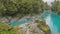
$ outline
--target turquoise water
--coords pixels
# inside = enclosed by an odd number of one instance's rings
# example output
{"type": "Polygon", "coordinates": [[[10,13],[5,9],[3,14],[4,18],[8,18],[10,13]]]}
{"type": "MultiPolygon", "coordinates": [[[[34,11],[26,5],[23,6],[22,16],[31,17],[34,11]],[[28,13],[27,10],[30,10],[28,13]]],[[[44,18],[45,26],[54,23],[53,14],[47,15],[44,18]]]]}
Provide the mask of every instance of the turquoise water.
{"type": "MultiPolygon", "coordinates": [[[[49,27],[51,31],[51,34],[60,34],[60,17],[56,14],[50,12],[46,12],[41,16],[39,17],[46,20],[46,23],[49,27]]],[[[25,20],[27,21],[24,20],[19,22],[14,22],[10,24],[13,26],[19,25],[27,23],[31,21],[30,19],[25,20]]]]}
{"type": "Polygon", "coordinates": [[[13,26],[15,26],[23,24],[30,22],[31,22],[31,19],[28,19],[28,18],[24,20],[19,22],[14,22],[10,24],[13,26]]]}
{"type": "Polygon", "coordinates": [[[41,16],[46,20],[46,24],[50,27],[51,33],[52,34],[60,34],[60,18],[57,14],[51,13],[47,13],[45,14],[43,15],[45,16],[41,16]],[[46,14],[47,14],[47,15],[46,16],[46,14]]]}
{"type": "Polygon", "coordinates": [[[56,14],[51,14],[51,19],[54,26],[56,27],[57,31],[56,33],[60,34],[60,17],[56,14]]]}

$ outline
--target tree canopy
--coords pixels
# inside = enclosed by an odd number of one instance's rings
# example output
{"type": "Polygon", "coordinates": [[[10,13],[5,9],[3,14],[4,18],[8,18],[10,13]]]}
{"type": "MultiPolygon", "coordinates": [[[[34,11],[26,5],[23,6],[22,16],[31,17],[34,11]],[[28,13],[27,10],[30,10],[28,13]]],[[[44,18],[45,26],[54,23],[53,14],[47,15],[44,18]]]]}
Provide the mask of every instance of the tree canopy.
{"type": "Polygon", "coordinates": [[[52,3],[52,7],[51,8],[53,12],[60,14],[60,1],[56,1],[56,0],[52,3]]]}
{"type": "Polygon", "coordinates": [[[5,16],[16,16],[17,14],[21,14],[19,15],[24,14],[26,15],[27,14],[37,14],[42,12],[46,9],[43,7],[46,7],[44,2],[41,0],[0,0],[0,12],[1,14],[0,15],[5,16]]]}
{"type": "Polygon", "coordinates": [[[5,17],[10,20],[9,17],[13,18],[16,17],[22,18],[23,16],[36,14],[40,14],[44,12],[44,10],[48,10],[49,9],[45,7],[50,7],[46,4],[48,3],[45,3],[41,0],[0,0],[0,17],[5,17]]]}

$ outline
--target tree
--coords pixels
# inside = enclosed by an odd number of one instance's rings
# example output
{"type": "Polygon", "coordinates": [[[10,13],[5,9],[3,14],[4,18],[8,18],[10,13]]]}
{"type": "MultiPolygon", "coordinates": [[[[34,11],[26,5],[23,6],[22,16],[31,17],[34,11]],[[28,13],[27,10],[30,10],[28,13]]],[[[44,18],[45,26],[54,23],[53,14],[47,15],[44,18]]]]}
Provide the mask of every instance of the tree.
{"type": "Polygon", "coordinates": [[[52,4],[51,10],[56,13],[59,14],[60,14],[60,1],[55,0],[52,4]]]}
{"type": "Polygon", "coordinates": [[[47,2],[45,2],[45,10],[50,10],[51,6],[50,8],[50,4],[49,6],[47,2]]]}
{"type": "Polygon", "coordinates": [[[43,13],[46,8],[44,7],[46,7],[44,2],[41,0],[0,0],[1,6],[2,6],[4,7],[0,8],[1,10],[0,9],[0,14],[3,18],[4,17],[9,20],[10,23],[11,21],[11,19],[17,17],[15,18],[19,18],[16,20],[18,20],[23,17],[27,15],[35,14],[39,14],[43,13]]]}

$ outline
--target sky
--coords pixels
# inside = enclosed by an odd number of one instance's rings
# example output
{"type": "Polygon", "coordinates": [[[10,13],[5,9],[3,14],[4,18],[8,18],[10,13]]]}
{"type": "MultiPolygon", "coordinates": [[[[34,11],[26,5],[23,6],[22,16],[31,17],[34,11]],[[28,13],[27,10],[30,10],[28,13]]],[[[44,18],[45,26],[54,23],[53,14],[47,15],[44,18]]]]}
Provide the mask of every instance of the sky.
{"type": "Polygon", "coordinates": [[[48,5],[51,5],[51,2],[55,1],[53,0],[43,0],[43,1],[48,3],[48,5]]]}

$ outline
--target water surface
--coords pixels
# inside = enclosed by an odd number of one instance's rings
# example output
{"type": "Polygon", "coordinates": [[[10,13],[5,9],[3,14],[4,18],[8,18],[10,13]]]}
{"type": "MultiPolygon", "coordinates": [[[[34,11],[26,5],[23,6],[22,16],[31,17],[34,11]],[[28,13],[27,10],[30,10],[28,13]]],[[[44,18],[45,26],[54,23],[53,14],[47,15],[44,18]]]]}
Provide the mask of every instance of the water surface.
{"type": "MultiPolygon", "coordinates": [[[[51,12],[51,11],[47,11],[49,12],[45,12],[42,16],[39,17],[46,20],[46,23],[49,27],[51,31],[51,34],[60,34],[60,17],[56,14],[51,12]]],[[[23,24],[28,23],[32,20],[29,19],[28,19],[18,22],[14,22],[10,24],[13,26],[15,26],[23,24]]]]}
{"type": "MultiPolygon", "coordinates": [[[[46,24],[50,27],[51,33],[52,34],[60,34],[60,19],[59,15],[58,15],[54,13],[47,13],[47,16],[43,18],[46,20],[46,24]]],[[[45,15],[45,14],[44,13],[44,15],[45,15]]]]}

